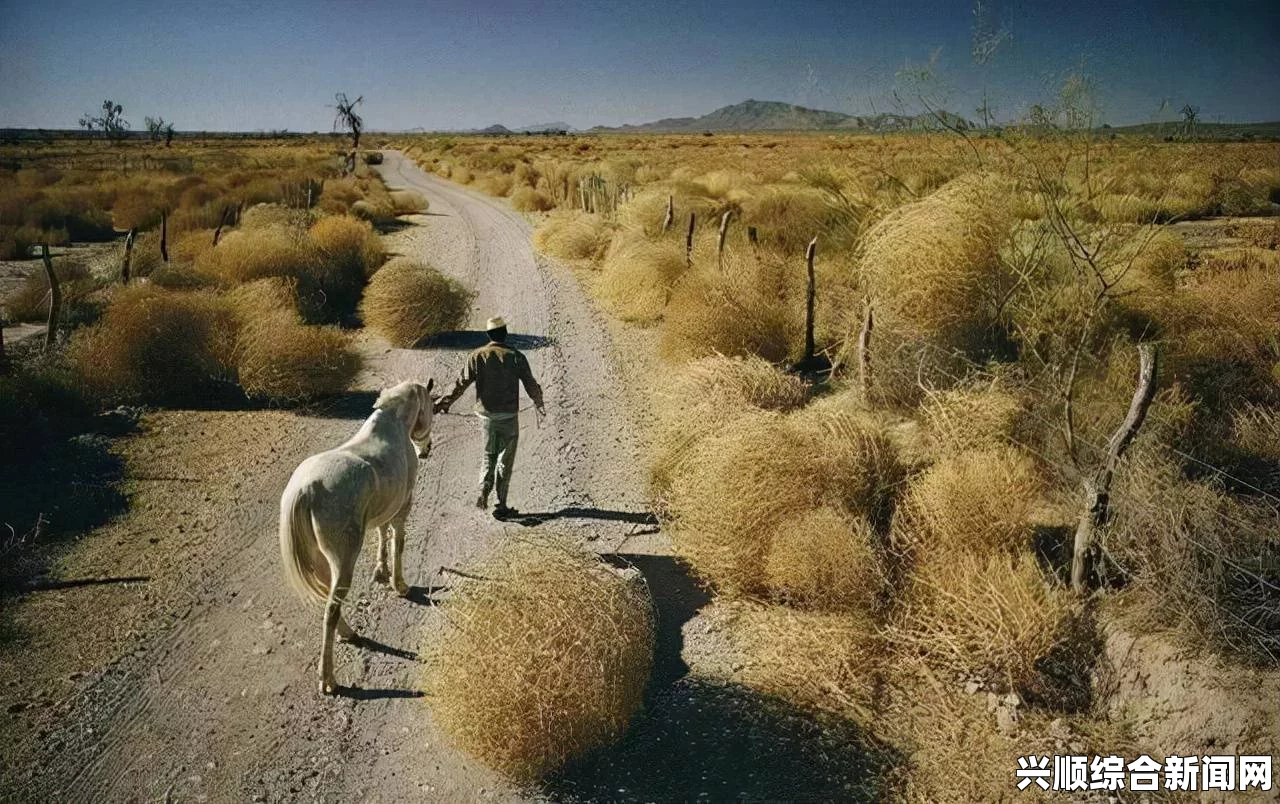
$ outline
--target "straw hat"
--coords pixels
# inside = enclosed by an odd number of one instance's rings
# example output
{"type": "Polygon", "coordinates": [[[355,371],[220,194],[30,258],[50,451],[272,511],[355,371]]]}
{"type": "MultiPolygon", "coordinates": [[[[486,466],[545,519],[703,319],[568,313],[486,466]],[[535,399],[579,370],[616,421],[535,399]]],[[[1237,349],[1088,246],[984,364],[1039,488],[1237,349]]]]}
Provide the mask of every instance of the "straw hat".
{"type": "Polygon", "coordinates": [[[486,331],[491,331],[504,328],[506,327],[506,321],[500,316],[496,316],[489,319],[486,324],[486,331]]]}

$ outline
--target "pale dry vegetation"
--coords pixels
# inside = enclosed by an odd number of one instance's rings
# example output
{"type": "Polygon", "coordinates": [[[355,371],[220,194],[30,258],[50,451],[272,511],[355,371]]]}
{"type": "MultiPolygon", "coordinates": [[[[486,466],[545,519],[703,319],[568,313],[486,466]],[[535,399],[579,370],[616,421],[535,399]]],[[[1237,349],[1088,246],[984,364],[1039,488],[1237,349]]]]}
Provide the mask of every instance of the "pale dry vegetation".
{"type": "Polygon", "coordinates": [[[360,312],[365,324],[396,346],[408,348],[433,335],[461,327],[466,321],[474,295],[456,280],[446,276],[430,265],[405,257],[397,257],[389,262],[375,274],[365,293],[360,312]]]}
{"type": "Polygon", "coordinates": [[[1030,131],[1000,136],[582,136],[554,139],[427,138],[408,145],[423,167],[508,193],[539,191],[554,208],[534,234],[538,250],[573,264],[615,317],[658,332],[654,342],[670,373],[654,388],[653,500],[676,549],[732,613],[719,620],[746,657],[741,679],[754,688],[848,717],[909,756],[903,794],[910,800],[987,800],[1009,794],[977,761],[1008,767],[1027,752],[1064,753],[1064,745],[1131,746],[1127,721],[1108,710],[1097,682],[1106,622],[1159,634],[1189,652],[1274,668],[1280,660],[1280,519],[1280,348],[1280,229],[1265,219],[1214,221],[1212,217],[1275,214],[1280,171],[1271,143],[1156,143],[1120,137],[1084,143],[1084,133],[1030,131]],[[1133,448],[1121,459],[1082,595],[1069,588],[1070,538],[1080,515],[1083,482],[1095,474],[1133,396],[1142,343],[1160,347],[1155,400],[1133,448]],[[804,354],[805,246],[817,237],[815,346],[837,363],[830,392],[783,371],[804,354]],[[864,387],[858,343],[868,304],[874,314],[864,387]],[[729,212],[722,251],[718,227],[729,212]]]}
{"type": "Polygon", "coordinates": [[[653,662],[656,619],[648,586],[637,570],[620,571],[608,565],[567,537],[538,532],[504,541],[497,550],[468,568],[442,607],[446,631],[429,641],[425,683],[434,723],[462,749],[520,783],[537,780],[591,750],[606,746],[620,737],[640,707],[653,662]]]}

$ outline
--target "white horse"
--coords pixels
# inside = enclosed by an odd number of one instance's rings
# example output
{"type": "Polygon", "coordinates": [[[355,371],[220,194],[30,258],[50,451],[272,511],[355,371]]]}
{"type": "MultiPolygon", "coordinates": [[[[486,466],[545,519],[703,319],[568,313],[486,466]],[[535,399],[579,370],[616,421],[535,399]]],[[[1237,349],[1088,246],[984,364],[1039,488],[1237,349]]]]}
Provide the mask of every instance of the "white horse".
{"type": "Polygon", "coordinates": [[[321,694],[334,694],[333,643],[335,629],[344,641],[354,638],[354,632],[341,616],[340,608],[351,585],[354,568],[367,530],[376,526],[380,534],[374,581],[390,582],[402,597],[410,592],[401,572],[405,522],[411,505],[419,457],[427,457],[433,417],[432,379],[426,385],[407,381],[381,392],[372,413],[354,437],[339,447],[305,459],[294,472],[282,496],[279,532],[282,557],[288,582],[305,598],[327,603],[323,623],[320,687],[321,694]],[[387,566],[388,541],[392,542],[390,573],[387,566]],[[413,442],[426,442],[420,449],[413,442]]]}

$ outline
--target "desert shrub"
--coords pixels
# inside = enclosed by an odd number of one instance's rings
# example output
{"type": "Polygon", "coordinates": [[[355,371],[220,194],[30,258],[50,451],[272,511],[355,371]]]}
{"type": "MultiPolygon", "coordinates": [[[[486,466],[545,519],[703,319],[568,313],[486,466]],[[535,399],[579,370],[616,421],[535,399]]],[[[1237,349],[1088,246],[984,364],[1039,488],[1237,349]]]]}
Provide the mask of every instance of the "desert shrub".
{"type": "Polygon", "coordinates": [[[682,247],[672,240],[652,240],[639,236],[618,235],[611,243],[603,264],[603,276],[600,286],[604,299],[614,313],[624,320],[640,323],[652,323],[661,317],[676,282],[686,269],[686,256],[682,247]]]}
{"type": "Polygon", "coordinates": [[[789,411],[803,406],[809,395],[807,387],[799,378],[784,373],[760,358],[735,359],[712,355],[688,364],[671,374],[669,380],[656,394],[655,405],[658,415],[650,480],[659,494],[666,491],[674,474],[684,470],[690,451],[697,442],[740,414],[754,410],[789,411]]]}
{"type": "Polygon", "coordinates": [[[16,459],[45,444],[83,429],[91,419],[94,409],[68,373],[52,366],[24,366],[0,377],[0,454],[4,454],[7,460],[16,459]]]}
{"type": "Polygon", "coordinates": [[[74,334],[68,348],[68,358],[75,373],[92,397],[103,402],[207,403],[209,395],[225,390],[232,374],[236,326],[234,313],[228,301],[210,292],[177,293],[151,286],[137,286],[115,290],[99,322],[74,334]]]}
{"type": "Polygon", "coordinates": [[[816,189],[783,185],[767,188],[753,193],[742,203],[743,226],[756,226],[761,245],[772,247],[793,258],[803,254],[811,238],[821,235],[824,249],[841,248],[849,243],[855,230],[855,223],[847,211],[831,203],[825,194],[816,189]]]}
{"type": "Polygon", "coordinates": [[[1027,401],[1008,391],[994,386],[989,388],[955,389],[934,394],[921,409],[921,419],[939,454],[948,455],[1011,443],[1025,443],[1030,426],[1027,401]]]}
{"type": "Polygon", "coordinates": [[[474,295],[457,281],[427,264],[398,256],[390,261],[374,274],[366,290],[359,310],[364,323],[396,346],[409,347],[432,335],[459,327],[466,321],[474,295]]]}
{"type": "MultiPolygon", "coordinates": [[[[690,561],[696,571],[722,594],[733,596],[765,592],[765,572],[774,531],[780,524],[827,505],[877,521],[883,519],[900,475],[892,445],[868,421],[849,415],[832,414],[783,416],[772,412],[751,412],[740,415],[694,445],[687,461],[697,470],[677,473],[672,480],[668,518],[676,552],[690,561]],[[807,479],[801,485],[794,481],[800,475],[807,479]]],[[[826,539],[834,548],[837,539],[826,539]]]]}
{"type": "Polygon", "coordinates": [[[660,354],[670,362],[700,358],[712,354],[735,356],[755,355],[778,363],[791,355],[793,345],[802,341],[802,321],[783,297],[782,268],[777,264],[730,252],[723,267],[704,263],[682,276],[673,289],[660,326],[660,354]]]}
{"type": "Polygon", "coordinates": [[[48,230],[26,225],[13,227],[3,227],[0,231],[0,259],[27,259],[33,257],[35,247],[42,243],[53,245],[67,242],[68,238],[66,230],[48,230]]]}
{"type": "Polygon", "coordinates": [[[534,246],[540,251],[553,257],[571,260],[598,260],[604,255],[610,244],[611,233],[606,223],[597,216],[577,211],[565,211],[554,214],[541,223],[533,235],[534,246]]]}
{"type": "Polygon", "coordinates": [[[171,238],[172,241],[169,246],[171,260],[188,265],[196,263],[201,256],[214,248],[212,241],[214,230],[210,229],[196,229],[185,231],[171,238]]]}
{"type": "Polygon", "coordinates": [[[305,228],[310,219],[307,211],[295,209],[281,204],[271,203],[260,203],[247,208],[241,214],[238,224],[241,229],[248,230],[266,229],[280,227],[292,229],[305,228]]]}
{"type": "Polygon", "coordinates": [[[194,290],[215,288],[218,284],[211,276],[197,272],[188,266],[171,263],[156,268],[148,275],[147,280],[152,285],[170,290],[194,290]]]}
{"type": "Polygon", "coordinates": [[[823,709],[843,715],[865,715],[873,709],[878,677],[889,652],[874,623],[865,617],[797,610],[782,605],[766,605],[744,601],[717,602],[700,616],[726,634],[733,649],[743,654],[742,683],[806,709],[823,709]]]}
{"type": "Polygon", "coordinates": [[[519,211],[547,211],[554,208],[554,202],[543,193],[527,186],[517,186],[510,195],[512,207],[519,211]]]}
{"type": "MultiPolygon", "coordinates": [[[[28,322],[47,322],[50,300],[50,285],[45,271],[41,269],[29,274],[18,288],[4,302],[10,320],[28,322]]],[[[67,320],[69,311],[101,285],[92,276],[87,265],[83,262],[58,258],[53,261],[55,275],[58,277],[62,294],[63,320],[67,320]]]]}
{"type": "Polygon", "coordinates": [[[327,216],[314,223],[309,230],[310,239],[318,248],[323,258],[330,266],[330,271],[339,276],[346,277],[348,282],[355,284],[354,278],[357,274],[362,278],[371,276],[382,263],[384,256],[381,240],[368,223],[346,216],[327,216]]]}
{"type": "Polygon", "coordinates": [[[909,483],[904,503],[900,508],[900,521],[895,523],[895,537],[921,560],[934,553],[947,556],[968,552],[986,553],[1015,551],[1029,546],[1032,528],[1031,515],[1040,504],[1044,485],[1043,479],[1033,459],[1013,447],[999,445],[947,454],[909,483]]]}
{"type": "Polygon", "coordinates": [[[306,326],[291,309],[281,309],[242,321],[236,337],[235,360],[238,381],[247,396],[281,402],[294,402],[346,390],[360,369],[360,357],[351,349],[349,336],[336,326],[306,326]]]}
{"type": "MultiPolygon", "coordinates": [[[[1042,674],[1054,663],[1054,659],[1086,636],[1082,628],[1080,608],[1067,589],[1049,584],[1029,550],[983,554],[980,548],[950,551],[928,559],[912,570],[909,599],[893,637],[926,655],[931,663],[961,677],[978,678],[998,688],[1011,689],[1024,695],[1047,696],[1053,682],[1042,674]]],[[[1061,679],[1071,685],[1077,679],[1061,679]]]]}
{"type": "MultiPolygon", "coordinates": [[[[867,232],[862,263],[865,279],[879,318],[878,328],[947,347],[969,350],[980,349],[989,342],[998,324],[995,302],[1013,285],[1012,272],[1000,258],[1000,249],[1008,235],[1011,218],[1000,203],[1000,189],[987,180],[964,177],[920,200],[897,208],[867,232]]],[[[849,328],[855,335],[862,322],[860,312],[849,328]]]]}
{"type": "Polygon", "coordinates": [[[210,275],[227,284],[237,284],[274,276],[299,277],[311,271],[316,256],[306,239],[303,231],[284,226],[273,225],[257,229],[225,232],[217,245],[197,257],[195,264],[197,270],[210,275]]]}
{"type": "Polygon", "coordinates": [[[836,611],[873,611],[885,584],[885,574],[876,534],[869,520],[864,516],[851,514],[839,507],[827,505],[780,522],[773,532],[769,551],[764,564],[764,584],[772,596],[784,602],[804,607],[836,611]]]}
{"type": "Polygon", "coordinates": [[[506,174],[486,174],[476,179],[472,185],[480,191],[495,197],[504,197],[510,194],[514,184],[513,176],[506,174]]]}
{"type": "Polygon", "coordinates": [[[318,236],[298,228],[275,225],[249,230],[236,230],[225,235],[217,246],[197,256],[195,270],[211,275],[225,284],[238,284],[270,277],[289,277],[297,280],[304,318],[310,322],[323,323],[342,321],[353,314],[360,300],[370,259],[375,259],[373,241],[359,225],[343,221],[318,224],[318,236]]]}
{"type": "Polygon", "coordinates": [[[421,214],[429,210],[429,202],[422,194],[415,191],[400,190],[390,192],[391,201],[396,215],[421,214]]]}
{"type": "Polygon", "coordinates": [[[460,184],[469,184],[473,179],[473,174],[471,170],[464,166],[454,166],[449,176],[452,180],[460,184]]]}
{"type": "Polygon", "coordinates": [[[445,630],[428,648],[426,683],[434,722],[459,747],[508,776],[525,783],[547,775],[570,760],[619,738],[640,706],[652,667],[655,633],[654,607],[645,581],[634,569],[623,575],[563,537],[509,540],[496,552],[467,571],[474,579],[457,584],[443,607],[445,630]]]}
{"type": "Polygon", "coordinates": [[[1181,460],[1164,449],[1139,443],[1114,482],[1110,504],[1114,519],[1104,534],[1105,555],[1127,585],[1121,596],[1120,616],[1137,629],[1168,634],[1200,651],[1223,654],[1270,667],[1280,658],[1280,548],[1275,541],[1280,521],[1273,506],[1231,496],[1215,483],[1188,479],[1181,460]]]}

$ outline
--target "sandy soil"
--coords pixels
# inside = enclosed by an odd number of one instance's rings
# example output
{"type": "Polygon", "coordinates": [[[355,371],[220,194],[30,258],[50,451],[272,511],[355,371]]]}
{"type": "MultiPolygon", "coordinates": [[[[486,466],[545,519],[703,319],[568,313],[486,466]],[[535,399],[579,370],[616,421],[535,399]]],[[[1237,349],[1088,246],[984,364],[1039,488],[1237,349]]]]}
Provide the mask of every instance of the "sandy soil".
{"type": "MultiPolygon", "coordinates": [[[[128,512],[71,546],[56,566],[57,577],[85,582],[5,601],[12,641],[0,656],[0,705],[6,710],[0,792],[16,800],[458,800],[527,798],[446,745],[429,723],[415,653],[434,630],[433,600],[447,580],[437,569],[466,561],[521,526],[497,523],[471,506],[480,459],[479,429],[471,416],[438,417],[432,454],[420,472],[406,555],[411,600],[402,600],[369,582],[372,547],[368,545],[346,615],[365,639],[359,646],[339,645],[337,674],[346,694],[325,700],[315,692],[320,614],[285,590],[275,531],[279,491],[301,458],[346,439],[366,414],[374,391],[406,377],[451,382],[478,333],[458,333],[436,348],[399,351],[367,333],[359,337],[369,362],[354,394],[312,411],[165,411],[146,414],[139,433],[116,443],[126,465],[128,512]]],[[[432,211],[388,238],[390,250],[427,259],[478,291],[470,322],[477,330],[489,315],[504,314],[521,341],[547,394],[548,419],[540,429],[526,413],[511,501],[554,527],[571,529],[605,553],[658,554],[668,552],[644,509],[641,445],[605,326],[566,269],[534,260],[525,218],[489,199],[426,175],[392,152],[381,169],[391,187],[412,187],[428,197],[432,211]]],[[[656,556],[651,563],[661,573],[670,561],[656,556]]]]}

